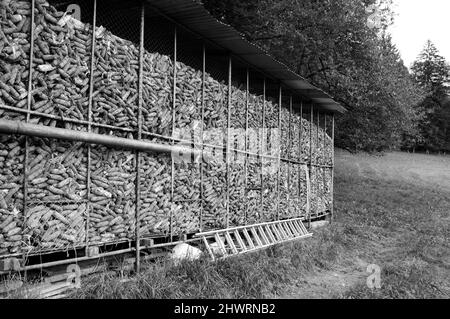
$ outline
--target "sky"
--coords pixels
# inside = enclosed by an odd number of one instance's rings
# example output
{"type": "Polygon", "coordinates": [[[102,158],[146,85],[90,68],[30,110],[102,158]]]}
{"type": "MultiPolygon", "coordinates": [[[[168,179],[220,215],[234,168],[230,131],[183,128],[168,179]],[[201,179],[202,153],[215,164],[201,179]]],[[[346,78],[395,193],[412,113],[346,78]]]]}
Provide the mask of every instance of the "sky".
{"type": "Polygon", "coordinates": [[[394,0],[394,6],[393,8],[396,13],[394,25],[390,27],[389,32],[391,33],[394,42],[397,46],[407,67],[410,67],[423,48],[429,38],[436,46],[443,57],[450,63],[450,0],[394,0]]]}

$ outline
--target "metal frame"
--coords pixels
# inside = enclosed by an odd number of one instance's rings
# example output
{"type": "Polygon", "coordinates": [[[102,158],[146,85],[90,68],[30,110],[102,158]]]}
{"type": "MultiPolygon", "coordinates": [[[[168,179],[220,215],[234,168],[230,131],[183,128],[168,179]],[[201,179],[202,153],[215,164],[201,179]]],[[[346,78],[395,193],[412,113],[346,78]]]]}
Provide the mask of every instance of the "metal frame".
{"type": "MultiPolygon", "coordinates": [[[[310,117],[310,126],[309,124],[310,130],[310,158],[309,163],[310,161],[309,168],[309,174],[310,180],[312,180],[313,166],[313,135],[314,115],[314,106],[315,105],[311,104],[310,117]]],[[[310,209],[308,219],[308,226],[310,229],[311,225],[311,221],[312,215],[311,210],[311,202],[310,204],[310,209]]]]}
{"type": "Polygon", "coordinates": [[[333,222],[336,217],[335,218],[334,207],[334,177],[335,157],[335,130],[335,117],[333,113],[332,118],[332,165],[331,172],[332,170],[331,177],[331,219],[333,222]]]}
{"type": "MultiPolygon", "coordinates": [[[[289,153],[286,159],[282,158],[281,147],[276,157],[265,154],[266,114],[266,76],[263,72],[263,108],[261,150],[257,154],[253,154],[248,151],[248,145],[250,82],[249,67],[246,71],[246,108],[245,151],[234,149],[230,144],[231,107],[232,61],[234,55],[230,54],[228,58],[228,94],[227,117],[227,135],[226,146],[208,145],[204,144],[204,112],[206,95],[205,91],[206,63],[206,49],[204,40],[202,50],[202,98],[201,112],[202,122],[201,142],[192,144],[201,147],[200,180],[200,196],[201,200],[200,221],[200,231],[203,230],[204,196],[204,166],[203,162],[204,148],[207,146],[218,149],[226,150],[227,172],[227,225],[228,229],[230,221],[230,160],[232,151],[245,154],[245,196],[248,197],[248,166],[249,156],[259,156],[261,163],[261,209],[264,210],[264,159],[276,159],[278,163],[277,180],[277,219],[280,220],[280,171],[282,162],[287,162],[288,168],[288,207],[290,207],[290,170],[292,164],[309,165],[310,176],[313,167],[322,167],[325,175],[325,168],[331,169],[332,178],[331,185],[331,216],[334,217],[333,201],[334,183],[334,147],[332,156],[332,165],[321,165],[317,160],[313,164],[312,153],[312,144],[313,105],[311,105],[310,146],[310,158],[309,163],[303,163],[302,158],[298,161],[293,160],[290,151],[293,143],[292,136],[293,96],[290,96],[289,117],[289,153]]],[[[72,119],[68,119],[58,116],[38,112],[31,110],[33,82],[33,67],[35,39],[34,28],[31,28],[30,43],[29,79],[27,97],[27,110],[6,106],[0,106],[2,108],[26,114],[26,124],[30,121],[31,115],[87,126],[88,134],[92,133],[92,127],[106,128],[123,132],[137,133],[137,140],[142,140],[143,136],[158,137],[169,141],[172,147],[178,142],[188,142],[174,137],[176,123],[177,71],[177,53],[178,39],[177,32],[178,24],[174,25],[173,45],[174,43],[173,72],[172,113],[172,136],[165,136],[143,131],[142,127],[143,89],[143,64],[145,28],[145,2],[141,2],[139,61],[138,108],[138,124],[137,129],[119,127],[92,122],[96,40],[97,6],[97,0],[93,0],[93,29],[92,34],[89,88],[87,121],[72,119]]],[[[141,196],[140,191],[141,171],[141,150],[136,149],[136,210],[135,214],[136,222],[135,246],[136,258],[136,271],[139,271],[140,265],[141,236],[140,231],[140,206],[141,196]]],[[[86,248],[86,252],[90,245],[89,236],[90,212],[92,208],[90,204],[91,190],[91,144],[96,142],[86,142],[87,150],[87,175],[86,179],[87,195],[86,248]]],[[[171,192],[170,227],[170,242],[173,243],[174,233],[174,194],[175,168],[174,159],[171,155],[171,192]]],[[[29,154],[28,135],[25,135],[24,178],[23,192],[24,212],[24,218],[26,215],[28,191],[27,168],[29,154]]],[[[283,89],[280,82],[279,86],[278,125],[278,134],[280,141],[282,137],[281,117],[283,89]]],[[[302,156],[302,134],[303,124],[300,120],[300,128],[299,155],[302,156]]],[[[31,18],[33,26],[35,18],[35,0],[33,0],[31,18]]],[[[332,115],[332,142],[334,146],[334,131],[335,119],[332,115]]],[[[319,143],[320,110],[318,110],[318,119],[317,140],[319,143]]],[[[245,222],[248,223],[248,205],[246,200],[245,211],[245,222]]],[[[303,120],[303,101],[301,101],[300,110],[301,116],[303,120]]],[[[325,124],[324,135],[326,135],[327,115],[325,115],[325,124]]],[[[309,225],[311,224],[311,212],[308,213],[309,225]]],[[[299,191],[301,186],[299,177],[299,191]]],[[[324,136],[324,145],[327,140],[324,136]]]]}
{"type": "Polygon", "coordinates": [[[290,175],[292,162],[291,161],[291,150],[293,142],[292,137],[292,121],[293,109],[293,105],[292,94],[289,99],[289,126],[288,139],[288,143],[289,147],[287,156],[289,161],[287,163],[287,173],[288,177],[287,180],[288,185],[287,190],[287,210],[289,215],[290,215],[291,203],[291,198],[290,194],[291,188],[291,173],[290,175]]]}
{"type": "Polygon", "coordinates": [[[266,79],[264,76],[263,83],[263,102],[262,119],[261,140],[260,158],[261,172],[260,179],[261,177],[261,189],[260,196],[261,214],[260,219],[263,218],[264,206],[264,165],[265,145],[265,141],[266,137],[265,132],[266,132],[265,128],[266,122],[265,124],[266,108],[266,79]]]}
{"type": "Polygon", "coordinates": [[[249,158],[248,147],[248,143],[249,133],[248,135],[249,127],[249,89],[250,81],[249,74],[249,70],[247,67],[246,72],[246,110],[245,131],[245,165],[244,169],[245,179],[245,213],[244,211],[245,217],[245,223],[249,222],[248,221],[248,164],[249,158]]]}
{"type": "Polygon", "coordinates": [[[280,220],[280,180],[281,158],[281,141],[282,135],[281,120],[282,98],[282,87],[280,83],[279,88],[279,98],[278,125],[278,136],[279,140],[278,147],[279,147],[278,151],[277,166],[278,164],[277,171],[277,220],[280,220]]]}
{"type": "MultiPolygon", "coordinates": [[[[172,114],[172,136],[174,135],[175,127],[176,115],[175,111],[176,109],[176,97],[177,75],[177,26],[174,26],[174,37],[173,39],[174,43],[173,73],[173,77],[172,114]]],[[[174,198],[174,186],[175,168],[173,155],[171,155],[171,203],[170,216],[169,221],[170,219],[170,241],[173,242],[173,230],[174,198]]],[[[171,143],[173,147],[174,141],[172,138],[171,143]]]]}
{"type": "MultiPolygon", "coordinates": [[[[300,117],[299,136],[299,143],[298,148],[299,146],[299,157],[300,163],[302,160],[302,142],[303,118],[303,101],[300,101],[300,117]]],[[[299,192],[299,197],[301,194],[301,172],[302,168],[300,164],[298,168],[299,170],[298,174],[299,178],[298,182],[299,192]]],[[[300,210],[299,214],[302,215],[302,210],[300,210]]]]}
{"type": "Polygon", "coordinates": [[[200,197],[201,201],[200,214],[200,218],[199,216],[200,221],[199,225],[200,231],[203,231],[203,224],[204,202],[204,161],[203,163],[204,157],[204,115],[205,99],[205,95],[206,65],[206,48],[204,43],[202,46],[202,82],[201,105],[201,148],[200,171],[200,197]]]}
{"type": "Polygon", "coordinates": [[[230,113],[231,106],[231,100],[232,96],[231,92],[232,72],[232,60],[231,55],[228,58],[228,83],[227,114],[227,123],[226,146],[226,227],[228,228],[230,223],[229,218],[230,220],[230,159],[231,155],[230,148],[230,138],[231,112],[230,113]]]}
{"type": "MultiPolygon", "coordinates": [[[[94,79],[95,57],[96,41],[96,37],[97,9],[97,0],[93,0],[93,13],[91,45],[90,68],[89,88],[88,103],[88,133],[92,133],[92,109],[93,101],[94,79]]],[[[90,202],[91,194],[91,145],[87,143],[87,179],[86,183],[87,191],[87,208],[86,231],[86,255],[88,252],[90,241],[89,242],[90,223],[90,215],[92,207],[90,202]]]]}
{"type": "MultiPolygon", "coordinates": [[[[144,55],[145,47],[144,49],[145,17],[145,5],[143,1],[141,5],[140,38],[139,59],[138,105],[138,114],[137,118],[138,126],[138,134],[137,139],[140,140],[142,139],[142,122],[143,92],[143,63],[144,55]]],[[[140,272],[140,240],[141,236],[140,231],[140,219],[141,197],[140,182],[141,184],[141,152],[136,150],[136,203],[135,207],[136,211],[135,214],[136,224],[135,245],[136,253],[135,268],[136,272],[140,272]]]]}

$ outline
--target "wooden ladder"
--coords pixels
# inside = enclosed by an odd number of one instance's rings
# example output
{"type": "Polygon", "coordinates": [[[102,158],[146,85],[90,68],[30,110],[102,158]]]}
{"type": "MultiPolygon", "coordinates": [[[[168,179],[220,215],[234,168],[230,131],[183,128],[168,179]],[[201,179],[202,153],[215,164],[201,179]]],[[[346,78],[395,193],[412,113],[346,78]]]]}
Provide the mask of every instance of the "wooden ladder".
{"type": "Polygon", "coordinates": [[[313,234],[308,232],[301,219],[295,219],[272,222],[226,229],[195,234],[195,237],[201,238],[209,255],[213,261],[264,249],[277,244],[289,242],[311,237],[313,234]]]}

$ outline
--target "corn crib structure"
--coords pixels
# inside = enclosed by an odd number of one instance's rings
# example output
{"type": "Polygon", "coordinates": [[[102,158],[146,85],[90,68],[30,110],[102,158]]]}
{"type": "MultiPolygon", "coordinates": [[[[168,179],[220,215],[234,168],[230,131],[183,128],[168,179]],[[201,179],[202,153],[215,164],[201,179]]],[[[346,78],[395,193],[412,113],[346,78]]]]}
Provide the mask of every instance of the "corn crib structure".
{"type": "Polygon", "coordinates": [[[278,81],[245,64],[232,54],[219,55],[214,44],[205,41],[161,15],[144,2],[92,0],[57,1],[37,0],[30,1],[0,0],[0,271],[28,270],[126,253],[134,254],[137,270],[143,253],[147,249],[167,246],[196,239],[195,234],[292,219],[306,224],[333,215],[334,114],[319,111],[314,104],[291,92],[278,81]]]}

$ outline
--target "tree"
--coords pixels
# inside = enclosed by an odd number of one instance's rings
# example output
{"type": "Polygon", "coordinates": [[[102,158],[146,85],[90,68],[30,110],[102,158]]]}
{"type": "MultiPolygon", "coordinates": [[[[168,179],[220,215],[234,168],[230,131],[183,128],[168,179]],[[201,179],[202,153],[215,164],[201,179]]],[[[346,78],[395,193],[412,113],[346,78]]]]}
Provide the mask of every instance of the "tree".
{"type": "Polygon", "coordinates": [[[282,0],[203,0],[205,7],[220,20],[232,25],[245,35],[247,39],[255,43],[314,84],[328,92],[350,112],[337,118],[336,144],[350,150],[377,151],[401,146],[404,135],[419,139],[417,128],[419,113],[413,106],[422,99],[421,90],[411,78],[391,40],[386,34],[386,29],[392,22],[391,0],[282,0]]]}
{"type": "Polygon", "coordinates": [[[419,111],[424,114],[423,121],[418,125],[424,137],[422,143],[418,143],[418,146],[429,151],[446,151],[450,150],[450,107],[448,107],[448,89],[446,86],[450,79],[450,68],[445,59],[440,55],[438,50],[434,44],[428,40],[423,50],[419,55],[412,67],[413,77],[416,82],[425,92],[425,97],[418,106],[419,111]]]}
{"type": "Polygon", "coordinates": [[[428,39],[423,50],[413,64],[412,69],[413,75],[416,82],[429,92],[436,93],[441,93],[445,91],[445,85],[450,79],[450,68],[444,57],[440,55],[438,50],[434,44],[428,39]]]}

